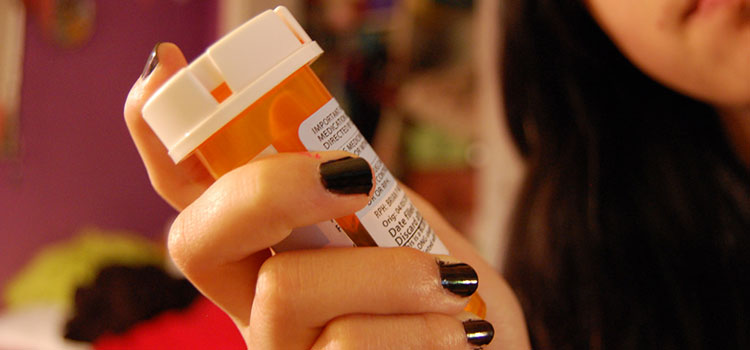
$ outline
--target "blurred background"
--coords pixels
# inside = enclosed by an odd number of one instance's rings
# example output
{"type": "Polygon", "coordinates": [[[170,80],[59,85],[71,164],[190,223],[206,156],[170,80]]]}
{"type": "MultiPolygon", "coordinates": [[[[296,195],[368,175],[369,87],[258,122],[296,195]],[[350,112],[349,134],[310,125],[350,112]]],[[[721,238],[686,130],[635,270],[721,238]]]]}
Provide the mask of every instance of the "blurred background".
{"type": "MultiPolygon", "coordinates": [[[[502,259],[503,233],[522,170],[505,134],[497,76],[500,0],[151,0],[0,0],[0,291],[0,349],[135,348],[145,339],[160,344],[154,337],[183,334],[191,324],[209,345],[221,340],[237,345],[236,331],[208,304],[200,304],[198,294],[169,270],[162,245],[174,211],[154,193],[122,119],[122,106],[131,85],[140,75],[149,52],[158,41],[177,42],[190,62],[215,40],[259,12],[285,4],[326,52],[313,66],[331,92],[340,102],[395,175],[430,201],[498,267],[502,259]],[[189,317],[190,310],[215,318],[212,328],[182,320],[180,330],[163,317],[189,317]],[[148,320],[152,327],[134,335],[134,329],[148,320]]],[[[199,341],[180,346],[172,340],[169,348],[202,348],[199,341]]]]}

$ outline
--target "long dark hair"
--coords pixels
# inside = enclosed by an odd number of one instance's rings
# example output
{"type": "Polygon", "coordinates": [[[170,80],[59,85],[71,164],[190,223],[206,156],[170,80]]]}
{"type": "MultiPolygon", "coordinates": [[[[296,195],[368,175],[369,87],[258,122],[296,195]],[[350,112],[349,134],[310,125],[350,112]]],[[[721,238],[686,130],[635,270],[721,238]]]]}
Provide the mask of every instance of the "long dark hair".
{"type": "Polygon", "coordinates": [[[529,168],[516,210],[505,274],[523,304],[535,349],[750,349],[750,175],[729,144],[716,111],[710,106],[675,92],[650,79],[630,63],[602,31],[580,0],[505,0],[502,80],[508,123],[514,139],[529,168]]]}

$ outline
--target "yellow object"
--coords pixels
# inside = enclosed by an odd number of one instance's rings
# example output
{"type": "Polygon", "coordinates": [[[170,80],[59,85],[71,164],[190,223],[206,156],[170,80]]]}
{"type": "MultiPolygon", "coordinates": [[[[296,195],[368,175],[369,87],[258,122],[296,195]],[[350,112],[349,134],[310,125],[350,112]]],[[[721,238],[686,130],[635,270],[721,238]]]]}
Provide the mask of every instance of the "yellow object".
{"type": "Polygon", "coordinates": [[[160,246],[136,234],[125,231],[109,231],[96,228],[85,228],[69,240],[44,247],[33,257],[31,261],[14,276],[3,291],[4,304],[9,308],[16,308],[37,304],[54,304],[67,309],[72,305],[75,291],[79,287],[93,282],[101,268],[111,264],[132,265],[163,265],[164,251],[160,246]]]}

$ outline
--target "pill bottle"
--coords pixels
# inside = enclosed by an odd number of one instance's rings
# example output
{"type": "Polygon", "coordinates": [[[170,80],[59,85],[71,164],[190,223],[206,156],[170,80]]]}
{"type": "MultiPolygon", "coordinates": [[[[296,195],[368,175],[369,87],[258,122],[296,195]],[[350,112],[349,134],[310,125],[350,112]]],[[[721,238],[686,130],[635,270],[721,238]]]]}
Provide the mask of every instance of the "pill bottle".
{"type": "MultiPolygon", "coordinates": [[[[197,157],[215,179],[235,168],[261,156],[281,152],[345,150],[365,159],[370,163],[376,180],[374,194],[366,207],[349,216],[294,230],[287,239],[272,247],[275,252],[295,249],[350,246],[412,247],[428,253],[445,255],[449,252],[339,105],[309,66],[323,51],[308,35],[284,6],[264,12],[247,22],[212,45],[192,63],[178,72],[156,91],[143,107],[143,117],[166,147],[171,158],[177,163],[189,157],[197,157]]],[[[484,318],[485,305],[476,294],[470,301],[467,310],[484,318]]]]}

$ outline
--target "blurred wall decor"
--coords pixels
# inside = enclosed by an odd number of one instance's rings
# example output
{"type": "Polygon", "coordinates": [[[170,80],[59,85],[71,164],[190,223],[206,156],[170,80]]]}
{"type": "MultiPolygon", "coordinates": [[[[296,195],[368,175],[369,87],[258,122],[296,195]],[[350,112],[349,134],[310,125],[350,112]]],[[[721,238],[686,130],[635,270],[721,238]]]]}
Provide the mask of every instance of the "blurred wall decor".
{"type": "Polygon", "coordinates": [[[88,42],[93,35],[94,29],[96,10],[96,2],[93,0],[24,0],[28,11],[33,17],[36,22],[41,28],[48,40],[61,47],[66,48],[75,48],[80,47],[88,42]]]}
{"type": "Polygon", "coordinates": [[[275,8],[277,6],[286,6],[295,16],[299,20],[301,17],[303,0],[218,0],[218,9],[217,18],[218,22],[217,31],[218,37],[228,33],[248,20],[258,14],[266,10],[275,8]]]}
{"type": "Polygon", "coordinates": [[[5,0],[0,2],[0,161],[15,157],[18,151],[19,110],[21,97],[21,89],[25,24],[25,12],[24,7],[20,0],[5,0]]]}

